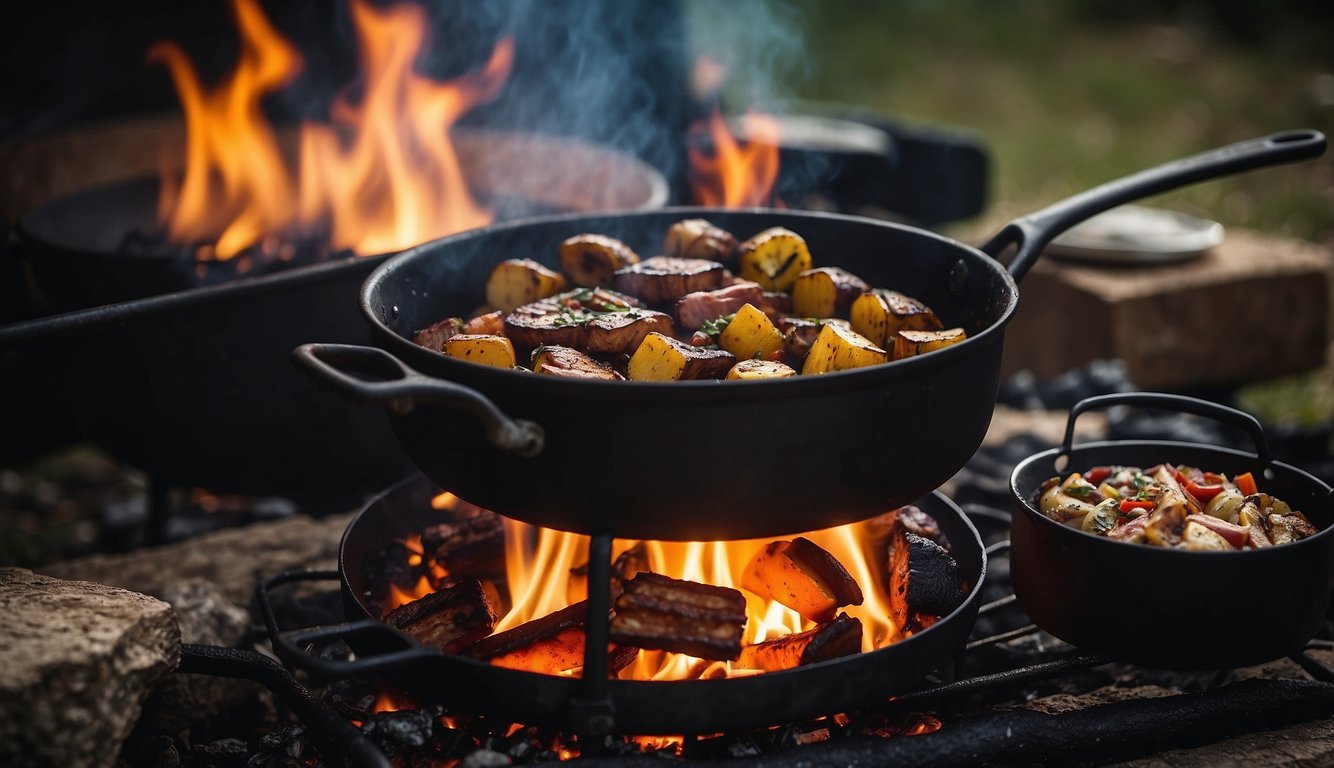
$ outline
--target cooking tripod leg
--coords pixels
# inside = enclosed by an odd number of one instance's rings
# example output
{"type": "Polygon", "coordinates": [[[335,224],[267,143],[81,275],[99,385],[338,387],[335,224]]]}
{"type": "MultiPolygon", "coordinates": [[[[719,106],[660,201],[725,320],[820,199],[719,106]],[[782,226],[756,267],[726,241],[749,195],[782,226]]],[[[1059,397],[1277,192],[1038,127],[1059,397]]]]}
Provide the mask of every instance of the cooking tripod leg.
{"type": "Polygon", "coordinates": [[[600,753],[604,745],[603,737],[614,729],[614,708],[609,696],[607,673],[612,539],[610,535],[595,535],[590,539],[587,576],[588,590],[587,614],[585,620],[585,654],[580,695],[571,701],[572,713],[576,731],[580,736],[581,756],[592,756],[600,753]]]}

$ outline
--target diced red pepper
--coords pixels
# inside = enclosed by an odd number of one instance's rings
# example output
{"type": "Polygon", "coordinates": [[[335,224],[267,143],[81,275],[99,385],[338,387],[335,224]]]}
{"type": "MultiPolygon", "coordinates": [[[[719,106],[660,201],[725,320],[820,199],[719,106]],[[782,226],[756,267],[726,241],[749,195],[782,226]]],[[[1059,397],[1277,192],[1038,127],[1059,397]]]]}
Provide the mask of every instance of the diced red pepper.
{"type": "Polygon", "coordinates": [[[1258,488],[1250,471],[1237,476],[1234,481],[1241,493],[1248,496],[1258,492],[1258,488]]]}
{"type": "Polygon", "coordinates": [[[1201,501],[1208,501],[1223,491],[1224,487],[1221,481],[1214,483],[1197,484],[1194,480],[1187,478],[1184,484],[1185,490],[1197,499],[1201,501]]]}
{"type": "Polygon", "coordinates": [[[1145,500],[1123,499],[1119,505],[1119,510],[1123,512],[1129,512],[1133,510],[1140,509],[1146,510],[1153,509],[1156,505],[1156,501],[1152,500],[1145,500]]]}
{"type": "Polygon", "coordinates": [[[1087,481],[1095,486],[1100,484],[1112,474],[1111,468],[1107,466],[1098,466],[1090,469],[1084,476],[1087,481]]]}

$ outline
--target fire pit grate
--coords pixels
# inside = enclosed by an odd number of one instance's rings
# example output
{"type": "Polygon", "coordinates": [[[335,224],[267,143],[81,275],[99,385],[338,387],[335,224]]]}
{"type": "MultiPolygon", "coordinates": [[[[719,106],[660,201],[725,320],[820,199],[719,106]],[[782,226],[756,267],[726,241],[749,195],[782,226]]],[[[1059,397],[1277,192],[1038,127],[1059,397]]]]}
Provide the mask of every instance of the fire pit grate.
{"type": "MultiPolygon", "coordinates": [[[[989,541],[991,577],[975,629],[964,651],[915,691],[862,710],[774,728],[685,738],[671,744],[610,736],[595,750],[584,749],[583,763],[592,766],[660,765],[663,753],[688,759],[725,760],[730,764],[798,765],[811,764],[881,765],[890,762],[941,765],[1063,763],[1095,763],[1208,744],[1225,737],[1334,715],[1334,671],[1327,666],[1334,642],[1318,638],[1291,661],[1311,679],[1247,678],[1228,670],[1184,673],[1142,669],[1076,650],[1037,630],[1018,608],[1008,587],[1008,542],[1004,541],[1006,513],[973,505],[967,512],[989,541]],[[1043,711],[1029,702],[1112,690],[1107,701],[1062,712],[1043,711]]],[[[439,707],[375,713],[373,702],[384,695],[383,680],[364,676],[328,684],[320,698],[293,694],[288,683],[267,684],[286,698],[297,695],[291,709],[319,708],[318,716],[302,716],[300,733],[290,730],[272,742],[289,754],[314,749],[320,754],[361,755],[366,743],[378,744],[376,755],[350,760],[355,765],[403,764],[412,766],[426,760],[505,760],[529,765],[551,762],[578,754],[578,741],[547,729],[527,728],[467,716],[447,717],[439,707]]],[[[261,602],[277,628],[268,594],[302,576],[285,574],[261,587],[261,602]]],[[[348,650],[336,641],[315,651],[331,661],[347,658],[348,650]]],[[[190,670],[231,662],[205,654],[190,670]]],[[[265,678],[282,670],[266,659],[265,678]]],[[[317,630],[303,639],[323,639],[317,630]]],[[[331,572],[303,576],[337,577],[331,572]]],[[[287,606],[300,607],[309,597],[287,606]]]]}

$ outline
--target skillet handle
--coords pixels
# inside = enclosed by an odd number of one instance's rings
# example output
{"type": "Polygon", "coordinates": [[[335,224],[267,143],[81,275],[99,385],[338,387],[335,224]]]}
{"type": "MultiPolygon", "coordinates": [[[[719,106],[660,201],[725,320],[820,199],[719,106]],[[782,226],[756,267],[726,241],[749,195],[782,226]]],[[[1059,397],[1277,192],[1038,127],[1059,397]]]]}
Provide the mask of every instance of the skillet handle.
{"type": "Polygon", "coordinates": [[[303,344],[292,353],[294,363],[318,380],[348,396],[386,406],[400,413],[406,413],[419,403],[443,403],[468,411],[478,418],[485,428],[488,439],[495,447],[515,453],[525,458],[535,456],[543,450],[544,432],[541,426],[533,422],[508,416],[480,392],[463,385],[427,376],[416,371],[391,354],[378,348],[338,344],[303,344]],[[378,378],[374,380],[355,375],[351,372],[378,378]]]}
{"type": "Polygon", "coordinates": [[[1129,405],[1161,408],[1168,411],[1188,413],[1213,419],[1217,421],[1246,431],[1255,443],[1257,457],[1265,469],[1273,462],[1269,446],[1261,424],[1254,416],[1236,409],[1191,397],[1161,393],[1128,392],[1104,395],[1087,398],[1078,402],[1071,408],[1061,449],[1061,456],[1069,455],[1072,449],[1075,422],[1079,415],[1087,411],[1104,409],[1116,405],[1129,405]]]}
{"type": "Polygon", "coordinates": [[[1101,212],[1126,203],[1195,183],[1261,167],[1318,157],[1326,150],[1326,137],[1318,131],[1309,129],[1287,131],[1236,143],[1151,168],[1108,182],[1009,223],[980,249],[995,258],[1012,245],[1018,245],[1018,250],[1007,269],[1017,282],[1022,279],[1051,240],[1075,225],[1101,212]]]}

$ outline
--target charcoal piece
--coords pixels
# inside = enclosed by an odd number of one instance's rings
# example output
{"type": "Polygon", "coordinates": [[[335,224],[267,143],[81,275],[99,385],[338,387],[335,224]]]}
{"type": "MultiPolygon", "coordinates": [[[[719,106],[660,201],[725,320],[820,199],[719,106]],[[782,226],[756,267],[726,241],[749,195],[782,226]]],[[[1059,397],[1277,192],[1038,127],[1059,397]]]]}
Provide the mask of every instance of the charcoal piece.
{"type": "Polygon", "coordinates": [[[862,637],[862,625],[859,619],[840,613],[831,621],[804,632],[796,633],[747,646],[742,651],[737,663],[740,667],[771,671],[794,668],[860,652],[862,637]]]}
{"type": "Polygon", "coordinates": [[[384,617],[385,623],[411,636],[423,644],[432,645],[452,654],[491,633],[496,620],[496,614],[480,582],[475,579],[465,579],[395,609],[384,617]]]}
{"type": "Polygon", "coordinates": [[[907,627],[910,617],[916,613],[940,616],[946,614],[957,606],[964,595],[957,562],[942,546],[899,526],[891,536],[888,557],[890,614],[895,624],[901,628],[907,627]]]}
{"type": "Polygon", "coordinates": [[[503,519],[493,512],[481,510],[478,514],[458,521],[429,526],[422,531],[421,537],[424,550],[451,575],[470,576],[481,578],[497,578],[505,576],[505,540],[503,519]]]}
{"type": "Polygon", "coordinates": [[[611,622],[610,633],[612,641],[643,648],[666,650],[714,660],[734,660],[741,652],[741,638],[746,620],[744,596],[738,590],[671,578],[649,572],[642,572],[624,583],[624,592],[615,600],[615,613],[611,622]]]}

